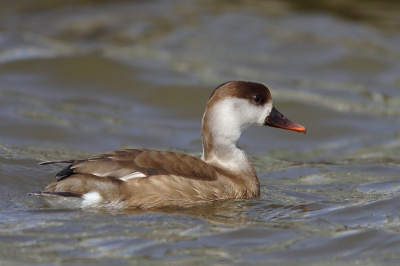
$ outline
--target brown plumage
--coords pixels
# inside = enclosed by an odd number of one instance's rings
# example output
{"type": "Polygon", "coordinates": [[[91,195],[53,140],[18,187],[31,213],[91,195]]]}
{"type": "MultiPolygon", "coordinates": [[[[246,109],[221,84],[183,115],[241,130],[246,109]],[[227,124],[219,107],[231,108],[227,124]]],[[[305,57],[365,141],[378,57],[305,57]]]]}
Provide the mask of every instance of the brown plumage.
{"type": "Polygon", "coordinates": [[[305,132],[305,128],[292,122],[283,116],[277,118],[269,90],[264,85],[250,82],[237,81],[224,83],[213,92],[207,104],[205,113],[203,117],[202,138],[203,142],[203,157],[199,158],[180,153],[143,149],[128,149],[115,151],[103,154],[84,160],[71,160],[44,162],[40,165],[60,163],[69,165],[56,174],[57,181],[50,184],[42,191],[30,194],[42,196],[50,206],[59,207],[68,206],[79,207],[149,208],[172,207],[188,207],[217,200],[235,198],[254,198],[260,195],[259,182],[255,171],[250,161],[243,151],[238,148],[236,144],[242,131],[250,125],[267,125],[296,131],[305,132]],[[273,112],[276,116],[271,120],[269,114],[273,112]]]}

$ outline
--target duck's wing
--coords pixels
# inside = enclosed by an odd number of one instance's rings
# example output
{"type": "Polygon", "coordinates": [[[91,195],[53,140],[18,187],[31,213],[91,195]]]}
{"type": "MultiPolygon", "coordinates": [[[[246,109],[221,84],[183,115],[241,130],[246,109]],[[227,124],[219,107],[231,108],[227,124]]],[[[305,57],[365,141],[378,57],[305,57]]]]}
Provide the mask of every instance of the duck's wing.
{"type": "Polygon", "coordinates": [[[98,177],[103,177],[125,181],[134,178],[144,178],[156,175],[171,175],[184,177],[194,179],[205,180],[214,180],[218,177],[214,168],[198,158],[180,153],[142,149],[125,149],[102,154],[85,160],[69,160],[42,162],[41,165],[61,163],[70,164],[56,174],[56,178],[60,181],[76,174],[92,175],[98,177]]]}
{"type": "Polygon", "coordinates": [[[130,207],[147,208],[167,206],[191,206],[201,202],[208,202],[216,199],[217,190],[208,188],[204,181],[216,180],[218,174],[214,168],[198,158],[180,153],[151,150],[127,149],[107,153],[83,160],[69,160],[42,162],[41,165],[61,163],[68,164],[68,166],[56,174],[57,181],[51,183],[44,190],[28,194],[30,195],[41,196],[49,206],[57,208],[82,208],[107,205],[113,208],[121,208],[130,207]]]}

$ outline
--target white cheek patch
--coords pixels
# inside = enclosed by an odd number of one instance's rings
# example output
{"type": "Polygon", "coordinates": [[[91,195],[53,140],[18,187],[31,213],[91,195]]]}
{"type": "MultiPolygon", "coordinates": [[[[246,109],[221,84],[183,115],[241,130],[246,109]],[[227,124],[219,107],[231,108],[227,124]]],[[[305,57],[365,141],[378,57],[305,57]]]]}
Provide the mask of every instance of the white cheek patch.
{"type": "Polygon", "coordinates": [[[272,101],[268,102],[263,106],[263,114],[260,119],[262,120],[259,121],[260,125],[263,125],[265,123],[265,119],[269,116],[272,110],[273,106],[273,105],[272,101]]]}
{"type": "Polygon", "coordinates": [[[246,99],[232,97],[228,97],[225,99],[218,102],[212,107],[209,125],[212,127],[214,132],[217,132],[214,137],[223,136],[227,139],[227,131],[233,140],[240,137],[241,132],[251,126],[264,126],[265,120],[273,108],[272,101],[267,101],[263,106],[252,104],[246,99]]]}
{"type": "Polygon", "coordinates": [[[119,180],[126,181],[130,179],[137,178],[142,178],[147,176],[140,172],[134,172],[130,174],[122,177],[120,178],[119,179],[119,180]]]}
{"type": "Polygon", "coordinates": [[[103,199],[100,194],[96,191],[93,191],[82,195],[83,200],[82,203],[82,207],[88,207],[99,204],[100,203],[104,200],[103,199]]]}

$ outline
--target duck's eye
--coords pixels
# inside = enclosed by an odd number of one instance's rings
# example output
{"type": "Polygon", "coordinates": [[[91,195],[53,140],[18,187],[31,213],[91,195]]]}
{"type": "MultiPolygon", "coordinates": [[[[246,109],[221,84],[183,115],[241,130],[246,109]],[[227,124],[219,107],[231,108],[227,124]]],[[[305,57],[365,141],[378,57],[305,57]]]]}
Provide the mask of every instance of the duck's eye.
{"type": "Polygon", "coordinates": [[[258,95],[254,95],[252,98],[253,102],[257,104],[259,104],[261,101],[261,97],[258,95]]]}

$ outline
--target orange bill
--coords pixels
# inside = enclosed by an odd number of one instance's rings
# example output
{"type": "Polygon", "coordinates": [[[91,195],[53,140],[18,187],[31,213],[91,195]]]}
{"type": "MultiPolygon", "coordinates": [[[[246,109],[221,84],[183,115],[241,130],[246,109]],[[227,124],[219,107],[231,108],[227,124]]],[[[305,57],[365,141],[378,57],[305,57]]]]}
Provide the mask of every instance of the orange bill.
{"type": "Polygon", "coordinates": [[[265,121],[265,125],[278,128],[295,131],[298,132],[302,132],[306,133],[306,128],[298,124],[291,121],[273,107],[270,114],[266,117],[265,121]]]}

